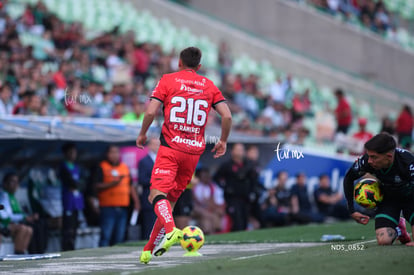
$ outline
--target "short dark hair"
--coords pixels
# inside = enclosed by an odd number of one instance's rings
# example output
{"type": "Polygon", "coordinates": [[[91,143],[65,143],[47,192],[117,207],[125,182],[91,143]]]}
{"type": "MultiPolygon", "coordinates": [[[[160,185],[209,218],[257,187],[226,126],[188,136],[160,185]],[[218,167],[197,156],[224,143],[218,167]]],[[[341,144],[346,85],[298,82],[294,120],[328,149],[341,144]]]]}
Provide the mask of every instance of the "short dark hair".
{"type": "Polygon", "coordinates": [[[335,91],[335,95],[338,96],[343,96],[344,94],[343,90],[341,88],[337,88],[335,91]]]}
{"type": "Polygon", "coordinates": [[[9,172],[5,174],[3,178],[3,182],[2,180],[3,184],[4,184],[8,183],[12,177],[18,176],[19,175],[15,172],[9,172]]]}
{"type": "Polygon", "coordinates": [[[181,51],[180,56],[180,58],[184,66],[191,68],[196,68],[200,63],[201,58],[202,54],[199,48],[193,47],[189,47],[181,51]]]}
{"type": "Polygon", "coordinates": [[[394,137],[387,133],[381,133],[376,135],[369,140],[365,143],[364,147],[366,150],[373,151],[380,154],[386,153],[390,151],[395,150],[397,145],[395,140],[394,137]]]}
{"type": "Polygon", "coordinates": [[[200,167],[202,168],[198,168],[196,171],[195,175],[198,177],[200,177],[202,173],[210,173],[209,169],[206,167],[200,167]]]}
{"type": "Polygon", "coordinates": [[[281,170],[277,172],[279,173],[276,174],[276,178],[278,178],[282,175],[280,174],[286,173],[288,176],[289,174],[287,170],[281,170]]]}
{"type": "Polygon", "coordinates": [[[63,144],[61,148],[63,153],[67,153],[68,151],[72,149],[76,149],[76,147],[75,143],[71,142],[65,142],[67,143],[63,144]]]}
{"type": "Polygon", "coordinates": [[[324,173],[320,174],[318,178],[320,179],[318,180],[322,180],[324,178],[329,178],[329,175],[327,173],[324,173]]]}
{"type": "Polygon", "coordinates": [[[301,170],[300,172],[296,173],[296,176],[295,174],[296,178],[298,178],[302,176],[306,177],[306,173],[302,171],[301,170]]]}
{"type": "Polygon", "coordinates": [[[105,148],[104,152],[106,156],[112,148],[116,148],[119,149],[119,146],[118,146],[114,144],[108,144],[105,148]]]}

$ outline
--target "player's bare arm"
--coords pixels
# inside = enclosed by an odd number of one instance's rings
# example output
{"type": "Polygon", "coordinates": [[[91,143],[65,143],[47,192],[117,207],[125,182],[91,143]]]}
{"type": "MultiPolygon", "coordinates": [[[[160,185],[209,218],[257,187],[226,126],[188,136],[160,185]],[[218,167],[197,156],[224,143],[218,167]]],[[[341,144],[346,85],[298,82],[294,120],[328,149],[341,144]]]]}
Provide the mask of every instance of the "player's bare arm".
{"type": "Polygon", "coordinates": [[[125,176],[123,175],[122,175],[118,177],[119,178],[109,183],[105,183],[101,182],[102,183],[96,183],[95,185],[96,191],[100,192],[105,190],[109,188],[111,188],[119,184],[125,176]]]}
{"type": "Polygon", "coordinates": [[[221,117],[221,135],[220,139],[217,143],[212,150],[212,152],[215,152],[214,158],[218,158],[222,156],[226,153],[227,144],[227,140],[230,133],[232,123],[232,119],[231,112],[228,106],[225,102],[222,102],[217,104],[215,108],[221,117]]]}
{"type": "Polygon", "coordinates": [[[156,114],[162,103],[160,101],[153,99],[151,99],[144,116],[141,129],[136,141],[136,144],[138,148],[143,149],[147,139],[146,134],[155,117],[156,114]]]}

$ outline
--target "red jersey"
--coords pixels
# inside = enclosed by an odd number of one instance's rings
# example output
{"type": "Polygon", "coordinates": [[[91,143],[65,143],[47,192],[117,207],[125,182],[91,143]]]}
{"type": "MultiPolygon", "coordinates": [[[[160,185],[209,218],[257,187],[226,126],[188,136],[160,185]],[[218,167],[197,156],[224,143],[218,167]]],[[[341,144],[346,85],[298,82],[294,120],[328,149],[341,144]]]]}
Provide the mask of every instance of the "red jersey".
{"type": "Polygon", "coordinates": [[[409,112],[408,112],[404,110],[404,111],[401,112],[397,120],[396,127],[396,131],[399,133],[404,133],[404,134],[408,133],[408,134],[412,132],[413,128],[413,119],[409,112]]]}
{"type": "Polygon", "coordinates": [[[347,126],[351,124],[352,120],[352,114],[351,108],[349,104],[345,98],[342,98],[338,103],[337,108],[336,106],[335,112],[337,120],[338,125],[341,126],[347,126]]]}
{"type": "Polygon", "coordinates": [[[354,138],[359,140],[363,142],[365,142],[369,140],[373,137],[373,136],[374,135],[369,132],[363,131],[362,131],[355,133],[353,136],[354,138]]]}
{"type": "Polygon", "coordinates": [[[207,123],[208,114],[215,105],[225,100],[220,90],[214,85],[212,81],[203,76],[197,74],[194,70],[186,69],[178,72],[164,75],[159,82],[151,95],[151,99],[155,99],[161,101],[164,105],[164,122],[161,133],[161,144],[176,150],[192,154],[202,154],[205,149],[205,141],[204,137],[205,127],[207,123]]]}

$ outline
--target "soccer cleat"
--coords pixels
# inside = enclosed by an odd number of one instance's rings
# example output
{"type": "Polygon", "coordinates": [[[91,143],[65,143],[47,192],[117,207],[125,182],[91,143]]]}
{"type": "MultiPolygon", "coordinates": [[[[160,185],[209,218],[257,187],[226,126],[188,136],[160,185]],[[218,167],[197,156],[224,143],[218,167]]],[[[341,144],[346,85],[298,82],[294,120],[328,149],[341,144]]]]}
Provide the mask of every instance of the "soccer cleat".
{"type": "Polygon", "coordinates": [[[183,237],[183,232],[179,229],[175,227],[174,228],[171,232],[166,234],[159,245],[155,248],[154,253],[155,256],[160,256],[162,255],[169,250],[170,247],[176,243],[178,243],[183,237]]]}
{"type": "Polygon", "coordinates": [[[148,264],[150,261],[152,257],[152,255],[151,251],[145,251],[143,250],[140,257],[140,262],[144,264],[148,264]]]}
{"type": "Polygon", "coordinates": [[[402,217],[401,216],[399,222],[398,227],[399,227],[401,231],[401,235],[398,238],[399,241],[403,244],[405,244],[411,241],[410,235],[408,233],[406,227],[406,222],[404,218],[402,217]]]}

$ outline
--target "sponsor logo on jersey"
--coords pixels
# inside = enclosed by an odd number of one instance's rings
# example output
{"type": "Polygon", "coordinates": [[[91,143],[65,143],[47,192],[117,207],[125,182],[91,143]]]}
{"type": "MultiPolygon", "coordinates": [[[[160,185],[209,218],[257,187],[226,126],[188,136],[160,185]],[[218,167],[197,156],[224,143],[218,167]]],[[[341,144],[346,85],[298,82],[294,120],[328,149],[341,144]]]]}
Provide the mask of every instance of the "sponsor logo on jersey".
{"type": "Polygon", "coordinates": [[[202,142],[190,139],[181,138],[180,136],[176,136],[172,139],[172,143],[173,142],[184,144],[201,148],[203,147],[203,143],[202,142]]]}
{"type": "Polygon", "coordinates": [[[171,171],[169,170],[158,168],[156,168],[154,172],[155,175],[160,174],[170,174],[171,171]]]}
{"type": "Polygon", "coordinates": [[[191,84],[201,86],[205,87],[203,86],[205,86],[205,82],[206,82],[205,78],[202,79],[202,82],[196,80],[184,79],[179,78],[175,78],[175,81],[182,84],[191,84]]]}
{"type": "Polygon", "coordinates": [[[186,91],[190,93],[198,94],[203,93],[203,90],[198,89],[190,87],[184,84],[181,84],[180,90],[182,91],[186,91]]]}

